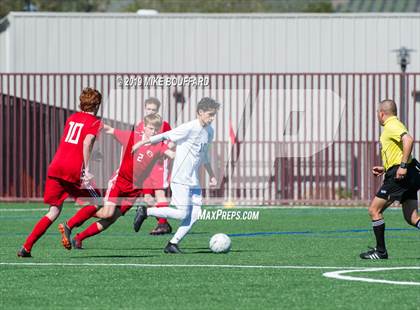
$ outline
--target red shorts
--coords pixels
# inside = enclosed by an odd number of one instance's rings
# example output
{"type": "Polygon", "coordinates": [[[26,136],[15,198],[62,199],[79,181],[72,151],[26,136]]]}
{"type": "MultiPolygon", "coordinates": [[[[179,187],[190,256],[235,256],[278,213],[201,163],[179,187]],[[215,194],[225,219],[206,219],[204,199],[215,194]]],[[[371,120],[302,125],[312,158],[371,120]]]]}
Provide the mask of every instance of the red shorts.
{"type": "Polygon", "coordinates": [[[87,203],[92,204],[100,204],[100,192],[95,188],[91,185],[81,187],[81,184],[68,182],[58,178],[51,177],[47,177],[45,186],[44,197],[44,203],[54,206],[61,206],[66,198],[70,196],[74,198],[76,202],[82,205],[87,203]]]}
{"type": "Polygon", "coordinates": [[[123,179],[118,177],[118,174],[113,178],[111,178],[108,184],[108,188],[105,197],[106,200],[115,203],[120,210],[123,215],[133,206],[138,197],[140,197],[144,194],[142,189],[133,188],[131,184],[123,179]]]}

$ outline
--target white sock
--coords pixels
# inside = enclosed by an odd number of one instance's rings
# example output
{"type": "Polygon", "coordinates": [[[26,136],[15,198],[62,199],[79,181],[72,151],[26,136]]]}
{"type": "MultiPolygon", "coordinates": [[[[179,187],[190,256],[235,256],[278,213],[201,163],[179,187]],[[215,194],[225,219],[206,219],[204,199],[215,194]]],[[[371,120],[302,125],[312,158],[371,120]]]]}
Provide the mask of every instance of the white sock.
{"type": "Polygon", "coordinates": [[[154,207],[150,208],[147,208],[147,215],[166,219],[169,218],[173,219],[182,220],[186,217],[187,213],[187,210],[177,209],[169,207],[163,207],[159,208],[154,207]]]}
{"type": "Polygon", "coordinates": [[[191,229],[193,225],[198,219],[201,213],[201,206],[192,206],[191,210],[187,215],[180,225],[172,239],[171,238],[170,243],[177,244],[180,242],[191,229]]]}

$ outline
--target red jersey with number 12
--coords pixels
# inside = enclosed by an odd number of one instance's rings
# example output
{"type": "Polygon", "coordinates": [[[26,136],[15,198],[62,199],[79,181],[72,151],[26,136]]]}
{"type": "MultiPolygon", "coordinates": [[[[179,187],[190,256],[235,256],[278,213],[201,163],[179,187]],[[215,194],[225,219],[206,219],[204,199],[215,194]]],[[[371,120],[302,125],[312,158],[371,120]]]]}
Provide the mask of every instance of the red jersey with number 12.
{"type": "Polygon", "coordinates": [[[93,115],[85,112],[77,112],[69,117],[66,122],[63,134],[61,138],[60,143],[52,161],[51,162],[48,169],[47,176],[52,177],[59,178],[69,182],[76,183],[80,182],[82,169],[84,165],[83,150],[83,143],[87,135],[90,134],[96,136],[101,127],[101,123],[100,119],[93,115]]]}

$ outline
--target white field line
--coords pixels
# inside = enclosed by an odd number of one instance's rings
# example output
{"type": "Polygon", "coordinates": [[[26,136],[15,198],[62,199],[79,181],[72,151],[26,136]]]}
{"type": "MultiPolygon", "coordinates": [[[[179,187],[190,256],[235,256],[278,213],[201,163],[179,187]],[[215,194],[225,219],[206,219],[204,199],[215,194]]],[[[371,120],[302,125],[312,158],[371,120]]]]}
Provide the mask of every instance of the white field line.
{"type": "Polygon", "coordinates": [[[284,265],[240,265],[218,264],[153,264],[131,263],[61,263],[49,262],[45,263],[29,262],[0,262],[0,265],[20,266],[18,265],[27,266],[92,266],[125,267],[149,267],[153,268],[157,267],[162,268],[190,268],[233,268],[256,269],[312,269],[316,270],[329,269],[339,269],[343,271],[336,271],[344,273],[362,271],[370,271],[406,269],[420,269],[420,267],[414,267],[410,266],[404,267],[391,267],[377,268],[354,266],[347,266],[343,267],[339,266],[306,266],[284,265]]]}
{"type": "Polygon", "coordinates": [[[75,267],[82,267],[86,266],[93,267],[129,267],[152,268],[211,268],[234,269],[271,269],[284,270],[288,269],[295,270],[312,270],[335,269],[337,270],[323,273],[324,277],[342,280],[375,283],[399,285],[420,286],[420,282],[406,281],[394,281],[378,279],[374,279],[365,277],[358,277],[346,276],[342,274],[358,272],[371,272],[395,270],[420,270],[420,266],[418,267],[409,266],[405,267],[390,267],[376,268],[362,267],[314,266],[288,266],[266,265],[229,265],[195,264],[150,264],[128,263],[54,263],[8,262],[0,262],[0,266],[27,266],[31,267],[48,266],[58,266],[62,267],[66,266],[75,267]]]}
{"type": "Polygon", "coordinates": [[[353,281],[373,283],[391,284],[396,285],[420,286],[420,282],[408,281],[395,281],[379,279],[375,279],[366,277],[361,277],[347,276],[343,274],[358,272],[376,272],[380,271],[399,270],[420,270],[420,267],[387,267],[385,268],[367,268],[355,270],[341,270],[337,271],[327,272],[323,274],[324,277],[336,279],[340,280],[353,281]]]}
{"type": "Polygon", "coordinates": [[[130,263],[47,263],[25,262],[0,262],[0,265],[19,266],[64,266],[75,266],[77,267],[82,266],[115,267],[135,267],[168,268],[217,268],[248,269],[313,269],[317,270],[328,269],[353,269],[358,270],[365,267],[347,267],[325,266],[292,266],[270,265],[230,265],[208,264],[152,264],[130,263]]]}

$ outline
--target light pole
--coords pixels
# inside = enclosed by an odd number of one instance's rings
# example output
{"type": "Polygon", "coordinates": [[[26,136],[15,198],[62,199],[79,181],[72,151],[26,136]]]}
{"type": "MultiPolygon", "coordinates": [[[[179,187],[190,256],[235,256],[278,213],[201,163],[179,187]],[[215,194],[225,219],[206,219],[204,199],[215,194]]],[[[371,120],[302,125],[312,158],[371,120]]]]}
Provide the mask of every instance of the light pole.
{"type": "Polygon", "coordinates": [[[408,49],[405,47],[401,47],[400,49],[394,50],[393,51],[397,53],[397,61],[400,66],[401,70],[400,89],[400,115],[400,120],[404,123],[406,123],[407,110],[406,93],[406,70],[409,63],[410,65],[410,52],[415,51],[412,49],[408,49]]]}

